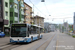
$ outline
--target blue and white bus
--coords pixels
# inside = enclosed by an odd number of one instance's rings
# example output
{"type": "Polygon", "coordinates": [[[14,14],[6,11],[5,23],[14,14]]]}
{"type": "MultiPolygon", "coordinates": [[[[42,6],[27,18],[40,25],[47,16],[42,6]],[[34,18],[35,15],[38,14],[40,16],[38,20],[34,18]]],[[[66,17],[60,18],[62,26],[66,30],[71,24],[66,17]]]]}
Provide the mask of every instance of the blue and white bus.
{"type": "Polygon", "coordinates": [[[10,30],[10,42],[31,42],[38,39],[42,38],[43,36],[41,33],[43,30],[44,29],[39,26],[27,24],[12,24],[10,30]]]}

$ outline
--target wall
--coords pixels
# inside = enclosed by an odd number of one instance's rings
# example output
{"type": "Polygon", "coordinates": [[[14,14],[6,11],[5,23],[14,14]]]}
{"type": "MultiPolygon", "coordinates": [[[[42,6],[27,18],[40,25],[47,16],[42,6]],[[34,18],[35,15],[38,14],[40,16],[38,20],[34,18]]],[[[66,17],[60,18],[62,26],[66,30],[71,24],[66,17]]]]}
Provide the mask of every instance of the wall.
{"type": "Polygon", "coordinates": [[[9,27],[10,23],[10,15],[9,17],[10,14],[9,3],[9,0],[4,0],[3,4],[4,2],[4,19],[8,20],[8,22],[9,20],[8,25],[4,25],[5,27],[9,27]],[[5,6],[5,2],[7,2],[8,3],[8,7],[5,6]],[[8,16],[5,15],[6,10],[8,12],[8,16]]]}

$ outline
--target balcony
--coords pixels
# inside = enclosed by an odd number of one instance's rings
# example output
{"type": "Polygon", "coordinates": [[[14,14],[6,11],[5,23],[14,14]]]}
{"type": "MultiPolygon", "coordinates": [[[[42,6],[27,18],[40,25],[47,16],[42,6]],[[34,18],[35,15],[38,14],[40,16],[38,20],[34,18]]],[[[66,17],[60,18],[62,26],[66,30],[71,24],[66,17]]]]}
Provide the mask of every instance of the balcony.
{"type": "Polygon", "coordinates": [[[24,21],[23,17],[22,19],[21,17],[21,21],[24,21]]]}
{"type": "Polygon", "coordinates": [[[18,17],[14,17],[14,20],[17,21],[18,21],[18,17]]]}
{"type": "Polygon", "coordinates": [[[24,11],[21,11],[21,14],[24,15],[24,11]]]}
{"type": "Polygon", "coordinates": [[[18,9],[14,8],[14,12],[18,13],[18,9]]]}
{"type": "Polygon", "coordinates": [[[31,22],[32,23],[34,23],[33,19],[31,22]]]}
{"type": "Polygon", "coordinates": [[[10,11],[13,12],[14,10],[14,8],[10,8],[10,11]]]}
{"type": "Polygon", "coordinates": [[[30,12],[31,15],[33,12],[30,12]]]}
{"type": "Polygon", "coordinates": [[[23,3],[22,5],[21,3],[21,7],[24,7],[23,3]]]}
{"type": "Polygon", "coordinates": [[[25,7],[24,11],[28,10],[26,9],[25,7]]]}

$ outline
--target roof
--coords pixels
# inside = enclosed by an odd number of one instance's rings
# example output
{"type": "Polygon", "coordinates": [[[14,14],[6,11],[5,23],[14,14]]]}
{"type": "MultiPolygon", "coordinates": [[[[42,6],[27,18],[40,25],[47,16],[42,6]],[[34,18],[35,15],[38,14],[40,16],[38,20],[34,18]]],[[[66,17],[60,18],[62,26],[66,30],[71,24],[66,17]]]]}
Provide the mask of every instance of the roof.
{"type": "Polygon", "coordinates": [[[24,4],[25,4],[31,8],[33,8],[31,6],[24,2],[24,4]]]}
{"type": "Polygon", "coordinates": [[[41,17],[37,15],[33,17],[35,18],[38,17],[36,18],[40,18],[44,19],[44,17],[41,17]]]}

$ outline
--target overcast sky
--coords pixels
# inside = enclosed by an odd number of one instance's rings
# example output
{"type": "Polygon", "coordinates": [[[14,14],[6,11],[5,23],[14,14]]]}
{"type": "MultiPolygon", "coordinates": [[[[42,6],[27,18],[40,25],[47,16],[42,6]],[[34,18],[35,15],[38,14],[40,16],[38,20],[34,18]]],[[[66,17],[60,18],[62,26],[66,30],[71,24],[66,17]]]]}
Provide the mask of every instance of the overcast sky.
{"type": "Polygon", "coordinates": [[[58,25],[59,23],[63,23],[63,19],[59,19],[59,18],[65,18],[65,22],[68,22],[69,24],[73,24],[73,16],[74,16],[74,12],[75,12],[75,0],[45,0],[45,2],[41,2],[41,0],[31,0],[31,2],[29,0],[23,0],[33,8],[33,4],[35,5],[34,7],[34,15],[38,15],[44,17],[45,19],[44,22],[49,22],[49,23],[57,23],[58,25]],[[66,18],[66,17],[71,17],[71,18],[66,18]],[[57,19],[53,19],[53,18],[57,18],[57,19]],[[48,16],[51,15],[51,16],[48,16]],[[32,3],[34,3],[32,4],[32,3]],[[35,7],[35,6],[37,6],[35,7]],[[39,8],[37,9],[37,8],[39,8]],[[39,10],[41,10],[39,11],[39,10]],[[40,11],[42,11],[40,12],[40,11]],[[41,12],[43,12],[41,13],[41,12]],[[32,3],[31,2],[32,2],[32,3]],[[46,6],[45,5],[46,5],[46,6]],[[36,7],[37,7],[37,8],[36,7]],[[39,9],[39,10],[38,10],[39,9]]]}

